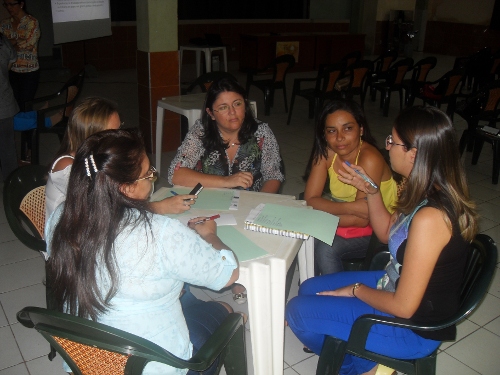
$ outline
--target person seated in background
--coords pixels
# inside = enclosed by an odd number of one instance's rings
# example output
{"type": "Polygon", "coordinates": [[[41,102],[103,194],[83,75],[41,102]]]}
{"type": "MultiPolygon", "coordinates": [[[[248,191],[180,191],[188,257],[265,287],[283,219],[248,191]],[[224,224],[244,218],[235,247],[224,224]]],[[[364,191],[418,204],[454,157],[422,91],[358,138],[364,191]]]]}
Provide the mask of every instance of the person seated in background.
{"type": "MultiPolygon", "coordinates": [[[[153,213],[148,201],[157,175],[148,158],[141,138],[133,132],[126,130],[106,130],[87,137],[74,156],[65,202],[58,207],[47,223],[45,234],[49,255],[47,276],[52,282],[52,290],[57,309],[80,317],[90,319],[135,334],[153,342],[180,358],[188,359],[199,349],[232,310],[227,304],[216,302],[190,301],[189,307],[181,307],[180,295],[184,282],[217,290],[231,285],[239,276],[239,266],[232,251],[217,237],[215,220],[200,222],[200,218],[193,219],[187,227],[175,219],[153,213]]],[[[155,362],[146,364],[143,375],[185,374],[186,371],[155,362]]],[[[216,360],[203,374],[212,374],[217,368],[216,360]]]]}
{"type": "Polygon", "coordinates": [[[239,188],[270,193],[278,193],[281,184],[285,179],[282,168],[279,147],[275,137],[268,125],[254,118],[246,96],[245,90],[236,82],[227,78],[223,78],[212,83],[206,95],[204,112],[201,120],[197,121],[188,133],[171,164],[168,173],[168,180],[170,184],[192,187],[199,183],[206,187],[227,188],[239,188]]]}
{"type": "Polygon", "coordinates": [[[365,193],[339,180],[338,172],[344,162],[362,166],[380,189],[385,206],[391,211],[397,196],[397,187],[390,168],[376,146],[362,109],[356,102],[349,100],[333,100],[324,106],[316,126],[314,144],[306,171],[306,183],[304,198],[309,206],[339,216],[339,226],[332,246],[315,239],[315,263],[317,271],[323,275],[343,271],[342,259],[359,258],[365,256],[372,232],[368,215],[368,209],[365,193]],[[328,195],[324,194],[325,184],[329,180],[328,195]]]}
{"type": "MultiPolygon", "coordinates": [[[[474,239],[478,226],[474,203],[470,200],[465,173],[459,156],[455,130],[451,120],[439,109],[432,107],[411,107],[400,113],[386,142],[392,169],[406,178],[406,186],[396,204],[396,211],[392,214],[387,210],[381,191],[372,187],[359,176],[353,168],[375,179],[368,171],[359,165],[348,166],[344,161],[339,170],[339,180],[356,188],[366,196],[371,224],[378,238],[389,245],[390,261],[383,271],[350,271],[311,278],[301,285],[298,296],[290,301],[286,309],[286,317],[288,324],[297,337],[316,354],[320,354],[326,334],[348,341],[352,326],[358,317],[367,314],[400,317],[423,323],[440,321],[454,315],[459,307],[461,288],[470,242],[474,239]]],[[[392,358],[411,359],[426,357],[437,349],[443,340],[455,340],[456,326],[434,331],[419,331],[384,325],[374,325],[367,338],[366,349],[392,358]]],[[[340,375],[374,374],[377,370],[377,363],[347,354],[340,371],[340,375]]]]}
{"type": "MultiPolygon", "coordinates": [[[[120,129],[121,123],[117,105],[113,102],[104,98],[96,97],[88,97],[74,108],[69,118],[66,133],[59,150],[51,163],[51,168],[48,175],[48,179],[46,187],[46,218],[47,220],[59,204],[64,201],[66,197],[68,181],[72,166],[74,157],[77,150],[87,137],[95,133],[108,129],[120,129]]],[[[196,197],[193,195],[181,195],[168,198],[162,201],[150,203],[153,210],[157,213],[180,213],[188,210],[196,197]],[[185,200],[191,198],[193,200],[185,200]]]]}

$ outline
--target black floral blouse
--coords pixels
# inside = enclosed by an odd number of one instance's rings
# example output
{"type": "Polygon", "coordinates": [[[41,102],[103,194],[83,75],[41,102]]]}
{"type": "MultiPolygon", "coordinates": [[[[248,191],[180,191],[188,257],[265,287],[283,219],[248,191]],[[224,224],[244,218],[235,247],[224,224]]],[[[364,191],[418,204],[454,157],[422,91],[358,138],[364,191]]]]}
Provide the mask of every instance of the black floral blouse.
{"type": "Polygon", "coordinates": [[[168,182],[173,185],[172,179],[174,171],[182,167],[189,168],[202,173],[224,176],[229,176],[241,171],[247,171],[253,173],[253,184],[249,190],[259,191],[267,180],[277,180],[281,182],[285,180],[282,168],[280,153],[276,138],[267,124],[260,122],[256,131],[247,143],[240,145],[232,163],[230,163],[225,150],[205,150],[202,143],[204,129],[199,119],[190,130],[179,149],[168,170],[168,182]]]}

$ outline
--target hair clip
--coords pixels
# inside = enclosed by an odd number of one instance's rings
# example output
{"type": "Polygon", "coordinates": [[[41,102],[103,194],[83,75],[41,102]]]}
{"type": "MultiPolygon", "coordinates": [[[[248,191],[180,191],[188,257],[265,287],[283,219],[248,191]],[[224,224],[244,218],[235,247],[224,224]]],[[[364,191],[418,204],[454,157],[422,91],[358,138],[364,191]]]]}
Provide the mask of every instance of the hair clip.
{"type": "Polygon", "coordinates": [[[93,157],[93,154],[91,154],[90,157],[89,157],[93,167],[95,173],[99,172],[98,171],[96,164],[93,157]]]}
{"type": "Polygon", "coordinates": [[[88,178],[89,177],[91,177],[91,175],[89,167],[88,159],[86,157],[85,160],[85,166],[88,178]]]}

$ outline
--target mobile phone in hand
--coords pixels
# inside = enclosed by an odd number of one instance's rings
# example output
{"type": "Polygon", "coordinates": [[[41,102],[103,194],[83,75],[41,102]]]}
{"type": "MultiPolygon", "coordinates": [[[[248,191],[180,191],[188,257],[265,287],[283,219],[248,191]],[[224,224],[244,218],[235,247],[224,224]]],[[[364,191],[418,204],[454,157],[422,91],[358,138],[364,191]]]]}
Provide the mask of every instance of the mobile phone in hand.
{"type": "Polygon", "coordinates": [[[197,195],[202,191],[203,187],[204,186],[200,183],[198,183],[189,194],[190,195],[197,195]]]}

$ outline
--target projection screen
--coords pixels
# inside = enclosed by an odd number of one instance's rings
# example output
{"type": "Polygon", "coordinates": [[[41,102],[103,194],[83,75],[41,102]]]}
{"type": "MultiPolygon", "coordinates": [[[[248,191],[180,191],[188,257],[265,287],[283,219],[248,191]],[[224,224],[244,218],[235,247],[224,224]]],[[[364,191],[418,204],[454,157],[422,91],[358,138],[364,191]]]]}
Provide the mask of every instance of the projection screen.
{"type": "Polygon", "coordinates": [[[111,35],[111,24],[109,0],[51,0],[54,36],[54,44],[57,44],[89,39],[111,35]]]}

